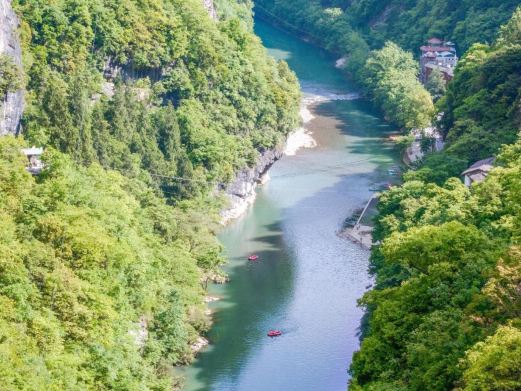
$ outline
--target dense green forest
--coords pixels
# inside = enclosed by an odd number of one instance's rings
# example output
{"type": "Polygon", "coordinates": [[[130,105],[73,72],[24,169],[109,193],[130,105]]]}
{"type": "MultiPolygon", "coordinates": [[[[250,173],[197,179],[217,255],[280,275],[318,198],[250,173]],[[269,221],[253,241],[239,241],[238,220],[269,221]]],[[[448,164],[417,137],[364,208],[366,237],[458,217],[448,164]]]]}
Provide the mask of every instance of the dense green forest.
{"type": "Polygon", "coordinates": [[[495,41],[498,27],[506,22],[520,3],[516,0],[463,0],[459,1],[433,0],[406,1],[400,0],[363,0],[357,1],[335,0],[320,2],[328,7],[339,7],[351,23],[367,37],[372,46],[381,46],[386,40],[392,40],[407,50],[416,51],[419,46],[425,42],[425,37],[436,36],[446,40],[456,42],[460,51],[464,52],[475,42],[491,43],[495,41]]]}
{"type": "Polygon", "coordinates": [[[3,309],[0,316],[0,381],[2,390],[173,390],[180,384],[172,372],[172,365],[190,362],[194,355],[190,346],[210,326],[203,301],[208,280],[218,277],[223,260],[215,232],[221,200],[215,196],[217,187],[232,179],[237,170],[253,164],[260,153],[279,144],[297,123],[300,97],[297,80],[286,64],[269,58],[252,29],[251,1],[216,0],[219,21],[210,18],[201,0],[60,0],[14,0],[13,6],[20,17],[24,75],[7,59],[0,57],[0,86],[2,95],[24,84],[27,105],[23,120],[23,138],[0,138],[0,299],[3,309]],[[34,178],[25,171],[26,160],[19,149],[27,145],[45,146],[43,173],[34,178]]]}
{"type": "Polygon", "coordinates": [[[425,125],[430,119],[425,120],[433,112],[431,99],[427,96],[426,91],[417,81],[418,67],[404,50],[408,50],[416,56],[419,52],[419,46],[433,35],[456,42],[459,50],[464,53],[475,42],[494,42],[500,25],[508,19],[519,2],[515,0],[503,1],[465,1],[451,2],[444,0],[429,1],[369,0],[352,1],[340,0],[257,0],[255,9],[259,15],[273,21],[298,34],[306,36],[325,48],[347,58],[346,69],[361,86],[364,92],[381,108],[387,119],[406,130],[425,125]]]}
{"type": "MultiPolygon", "coordinates": [[[[209,18],[200,0],[94,1],[63,1],[50,3],[36,0],[19,0],[14,4],[22,19],[22,32],[29,98],[23,124],[25,137],[30,143],[53,146],[81,162],[100,162],[104,167],[127,171],[129,175],[136,175],[140,169],[166,176],[171,175],[200,180],[225,181],[230,179],[236,170],[254,162],[259,150],[273,147],[296,125],[299,94],[295,78],[284,62],[277,64],[266,55],[260,42],[250,31],[251,19],[234,17],[216,23],[209,18]]],[[[167,191],[179,196],[201,192],[200,186],[184,186],[161,179],[159,184],[167,191]]],[[[245,5],[226,8],[228,16],[250,9],[245,5]]]]}
{"type": "Polygon", "coordinates": [[[445,112],[444,124],[448,142],[445,152],[429,156],[422,167],[405,175],[405,184],[382,194],[374,239],[382,243],[372,249],[371,271],[376,275],[376,288],[365,295],[361,302],[369,312],[368,325],[360,351],[356,353],[351,368],[353,390],[521,390],[521,298],[519,292],[521,281],[521,260],[519,244],[521,237],[521,141],[517,141],[521,126],[521,7],[503,29],[496,43],[490,46],[474,45],[462,60],[442,105],[445,112]],[[482,184],[466,188],[457,176],[468,164],[476,159],[495,154],[499,151],[498,165],[482,184]]]}
{"type": "Polygon", "coordinates": [[[518,0],[464,0],[460,1],[432,0],[405,1],[397,0],[256,0],[257,10],[261,15],[264,10],[276,16],[282,16],[284,22],[310,35],[334,51],[353,54],[354,48],[363,46],[362,38],[370,48],[380,48],[388,40],[394,41],[406,50],[415,51],[429,37],[435,36],[456,42],[459,50],[464,53],[475,42],[490,43],[495,41],[498,27],[505,23],[519,4],[518,0]]]}
{"type": "Polygon", "coordinates": [[[127,178],[116,172],[105,171],[98,163],[84,168],[74,163],[69,156],[50,151],[46,157],[47,169],[36,179],[25,171],[26,160],[19,152],[23,142],[7,136],[0,139],[0,271],[0,300],[2,304],[0,319],[0,375],[3,390],[84,390],[89,389],[150,390],[171,389],[170,364],[190,361],[192,354],[189,346],[208,326],[202,299],[201,271],[213,272],[220,262],[220,247],[211,233],[216,223],[207,217],[202,205],[186,205],[185,209],[170,206],[141,180],[127,178]],[[141,316],[147,320],[149,335],[143,347],[135,342],[141,316]]]}

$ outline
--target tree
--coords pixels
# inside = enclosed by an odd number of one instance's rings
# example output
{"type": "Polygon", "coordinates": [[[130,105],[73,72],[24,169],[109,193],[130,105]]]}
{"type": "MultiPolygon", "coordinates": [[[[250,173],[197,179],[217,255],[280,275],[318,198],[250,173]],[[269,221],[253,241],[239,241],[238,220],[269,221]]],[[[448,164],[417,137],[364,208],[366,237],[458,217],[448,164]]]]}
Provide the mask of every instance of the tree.
{"type": "Polygon", "coordinates": [[[0,100],[4,99],[7,93],[16,91],[18,89],[22,87],[20,71],[12,59],[12,58],[6,55],[0,54],[0,100]]]}
{"type": "Polygon", "coordinates": [[[521,373],[519,370],[519,364],[521,361],[521,332],[518,328],[511,326],[501,326],[493,336],[487,338],[485,341],[477,343],[467,354],[462,364],[464,369],[462,385],[460,389],[464,391],[492,390],[503,391],[517,390],[521,388],[521,373]]]}
{"type": "Polygon", "coordinates": [[[436,100],[440,98],[445,94],[446,88],[446,82],[441,71],[437,68],[434,68],[429,76],[429,78],[426,84],[426,88],[430,93],[433,97],[436,100]]]}

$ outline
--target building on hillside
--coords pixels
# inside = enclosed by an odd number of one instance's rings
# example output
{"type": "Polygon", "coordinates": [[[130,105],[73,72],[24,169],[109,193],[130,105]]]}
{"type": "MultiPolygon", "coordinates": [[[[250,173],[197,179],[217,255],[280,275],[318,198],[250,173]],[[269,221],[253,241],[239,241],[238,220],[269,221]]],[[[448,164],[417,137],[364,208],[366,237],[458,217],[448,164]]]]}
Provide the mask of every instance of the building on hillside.
{"type": "Polygon", "coordinates": [[[432,38],[428,40],[427,45],[425,45],[420,47],[421,53],[420,61],[421,71],[420,76],[421,82],[425,84],[428,80],[433,70],[438,69],[440,70],[446,82],[450,81],[454,76],[454,69],[457,65],[458,59],[454,43],[450,42],[444,42],[437,38],[432,38]]]}
{"type": "Polygon", "coordinates": [[[489,158],[481,160],[473,164],[466,170],[461,174],[464,180],[465,186],[470,187],[474,183],[479,183],[483,181],[491,170],[496,159],[495,157],[489,157],[489,158]]]}
{"type": "Polygon", "coordinates": [[[28,161],[28,165],[26,166],[26,170],[32,174],[36,175],[40,173],[44,166],[41,160],[41,156],[43,153],[43,148],[38,148],[34,147],[22,149],[21,152],[27,157],[28,161]]]}

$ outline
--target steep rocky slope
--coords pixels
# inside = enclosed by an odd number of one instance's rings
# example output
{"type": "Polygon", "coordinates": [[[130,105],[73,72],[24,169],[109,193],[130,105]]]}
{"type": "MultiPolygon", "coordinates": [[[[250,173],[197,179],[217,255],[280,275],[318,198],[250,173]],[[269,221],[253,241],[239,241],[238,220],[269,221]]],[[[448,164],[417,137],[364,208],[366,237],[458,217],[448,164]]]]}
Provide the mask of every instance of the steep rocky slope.
{"type": "MultiPolygon", "coordinates": [[[[20,67],[21,65],[21,48],[18,33],[19,21],[11,6],[11,0],[0,0],[0,55],[6,55],[12,58],[15,64],[20,67]]],[[[22,89],[15,92],[8,92],[4,100],[0,100],[0,135],[11,134],[16,134],[19,130],[19,126],[24,106],[24,95],[22,89]]]]}

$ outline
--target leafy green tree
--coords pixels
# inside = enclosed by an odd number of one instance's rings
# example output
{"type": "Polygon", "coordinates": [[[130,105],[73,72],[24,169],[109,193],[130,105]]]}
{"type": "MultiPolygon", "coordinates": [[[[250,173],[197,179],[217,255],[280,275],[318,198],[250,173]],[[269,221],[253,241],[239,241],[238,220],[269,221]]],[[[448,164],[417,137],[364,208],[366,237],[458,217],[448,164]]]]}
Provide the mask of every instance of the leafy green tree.
{"type": "Polygon", "coordinates": [[[0,98],[3,99],[8,92],[13,92],[20,88],[21,88],[21,77],[19,69],[10,57],[6,55],[0,55],[0,98]]]}
{"type": "Polygon", "coordinates": [[[519,389],[521,386],[521,375],[518,369],[518,365],[521,360],[521,332],[518,328],[509,326],[501,326],[494,335],[481,342],[477,343],[467,354],[463,363],[465,370],[463,377],[463,384],[460,389],[465,391],[484,390],[499,390],[503,391],[519,389]]]}
{"type": "Polygon", "coordinates": [[[434,68],[430,75],[425,87],[435,99],[438,99],[444,95],[446,90],[446,82],[441,71],[437,68],[434,68]]]}

